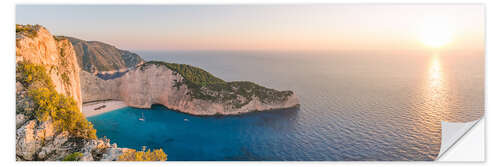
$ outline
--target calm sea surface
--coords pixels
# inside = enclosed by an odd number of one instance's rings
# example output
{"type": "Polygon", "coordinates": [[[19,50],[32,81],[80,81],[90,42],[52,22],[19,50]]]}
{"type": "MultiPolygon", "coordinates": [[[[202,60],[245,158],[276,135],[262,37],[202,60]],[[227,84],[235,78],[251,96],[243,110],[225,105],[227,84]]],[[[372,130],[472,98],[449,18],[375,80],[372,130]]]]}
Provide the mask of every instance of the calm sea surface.
{"type": "Polygon", "coordinates": [[[163,148],[168,155],[168,160],[434,160],[439,153],[441,136],[440,121],[464,122],[480,118],[484,112],[484,53],[464,52],[404,52],[398,53],[368,52],[253,52],[180,51],[176,52],[136,52],[145,59],[188,64],[200,67],[227,81],[246,80],[268,87],[280,90],[292,90],[297,93],[301,104],[300,109],[246,114],[238,116],[212,117],[202,117],[192,116],[167,109],[156,104],[149,110],[125,108],[88,118],[93,123],[99,137],[105,136],[120,146],[140,149],[142,145],[151,148],[163,148]],[[143,114],[145,118],[144,122],[138,120],[143,114]]]}

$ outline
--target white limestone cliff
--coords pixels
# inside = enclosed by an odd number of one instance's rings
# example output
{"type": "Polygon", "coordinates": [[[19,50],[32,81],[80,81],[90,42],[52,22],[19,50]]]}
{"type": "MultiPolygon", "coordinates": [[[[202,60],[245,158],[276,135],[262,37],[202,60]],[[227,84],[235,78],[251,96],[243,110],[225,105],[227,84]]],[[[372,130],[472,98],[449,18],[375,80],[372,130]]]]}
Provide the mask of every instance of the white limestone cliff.
{"type": "MultiPolygon", "coordinates": [[[[164,66],[151,64],[147,64],[143,68],[139,68],[131,70],[121,77],[111,80],[103,80],[89,73],[81,71],[82,83],[82,93],[84,102],[103,100],[119,100],[123,101],[129,106],[139,108],[150,108],[152,104],[161,104],[170,109],[194,115],[233,115],[256,111],[262,111],[298,107],[299,103],[297,96],[293,93],[284,101],[279,101],[271,103],[264,103],[259,99],[255,97],[247,104],[240,107],[235,107],[228,103],[223,103],[193,98],[189,94],[188,86],[184,84],[178,87],[173,86],[178,81],[184,80],[181,75],[164,66]]],[[[241,95],[237,98],[244,98],[241,95]]]]}
{"type": "MultiPolygon", "coordinates": [[[[121,153],[121,148],[117,148],[116,145],[111,145],[107,139],[87,139],[73,136],[66,131],[60,131],[56,130],[55,125],[51,119],[41,122],[24,114],[34,112],[34,103],[28,94],[28,90],[20,82],[16,81],[16,160],[23,161],[61,160],[69,154],[80,151],[83,155],[80,160],[116,160],[121,153]]],[[[16,32],[16,63],[25,62],[44,66],[57,92],[73,98],[81,111],[82,105],[82,101],[79,72],[80,71],[71,42],[65,39],[56,39],[43,26],[30,26],[32,32],[26,33],[20,32],[16,32]]],[[[22,28],[25,27],[18,25],[22,28]]]]}
{"type": "Polygon", "coordinates": [[[80,69],[78,65],[74,50],[70,42],[66,39],[57,39],[42,26],[35,26],[36,36],[32,37],[27,36],[20,33],[16,33],[16,63],[23,61],[45,66],[49,73],[49,75],[53,82],[57,92],[70,96],[77,102],[79,108],[81,109],[82,100],[80,88],[80,80],[79,73],[80,69]]]}

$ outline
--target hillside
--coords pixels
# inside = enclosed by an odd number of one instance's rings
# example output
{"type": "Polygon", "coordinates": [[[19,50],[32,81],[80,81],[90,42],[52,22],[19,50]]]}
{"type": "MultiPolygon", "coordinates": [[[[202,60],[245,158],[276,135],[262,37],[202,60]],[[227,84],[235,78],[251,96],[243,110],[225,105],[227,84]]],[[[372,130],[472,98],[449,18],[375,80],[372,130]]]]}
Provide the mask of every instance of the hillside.
{"type": "Polygon", "coordinates": [[[121,71],[121,72],[125,71],[130,68],[133,68],[142,63],[143,59],[136,54],[128,51],[119,49],[111,45],[102,42],[94,41],[87,41],[71,37],[65,36],[58,36],[58,38],[64,38],[69,40],[73,46],[77,57],[78,63],[81,69],[88,72],[97,74],[98,73],[112,73],[121,71]]]}

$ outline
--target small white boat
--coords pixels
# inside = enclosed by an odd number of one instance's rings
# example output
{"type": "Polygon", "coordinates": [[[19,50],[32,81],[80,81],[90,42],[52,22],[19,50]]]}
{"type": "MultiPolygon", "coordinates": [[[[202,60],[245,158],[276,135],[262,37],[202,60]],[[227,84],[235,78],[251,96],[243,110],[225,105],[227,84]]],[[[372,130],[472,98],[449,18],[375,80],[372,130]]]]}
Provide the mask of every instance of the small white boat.
{"type": "Polygon", "coordinates": [[[185,122],[189,121],[186,117],[184,120],[185,121],[187,121],[185,122]]]}
{"type": "Polygon", "coordinates": [[[144,118],[144,114],[142,112],[142,117],[138,119],[141,121],[144,121],[145,119],[144,118]]]}

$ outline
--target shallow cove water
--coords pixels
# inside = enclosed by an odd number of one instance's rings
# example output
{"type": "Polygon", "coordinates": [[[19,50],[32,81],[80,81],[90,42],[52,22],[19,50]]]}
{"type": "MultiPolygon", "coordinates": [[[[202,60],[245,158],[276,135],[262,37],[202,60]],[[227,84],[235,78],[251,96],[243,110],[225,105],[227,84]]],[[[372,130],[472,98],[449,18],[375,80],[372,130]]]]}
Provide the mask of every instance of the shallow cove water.
{"type": "Polygon", "coordinates": [[[277,90],[293,90],[299,97],[301,106],[299,110],[263,112],[234,116],[197,117],[169,110],[155,104],[151,110],[125,108],[88,118],[93,123],[99,137],[106,136],[121,147],[127,147],[139,149],[143,146],[150,148],[163,148],[168,155],[168,160],[362,160],[434,160],[439,153],[441,136],[440,121],[464,122],[480,118],[484,112],[484,52],[389,52],[275,52],[247,51],[243,52],[223,51],[182,51],[180,52],[136,52],[145,59],[188,64],[200,67],[227,81],[246,80],[277,90]],[[145,122],[138,121],[144,112],[145,122]]]}

